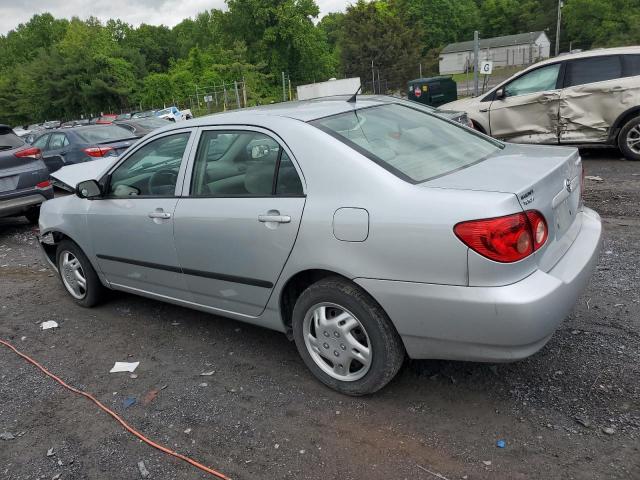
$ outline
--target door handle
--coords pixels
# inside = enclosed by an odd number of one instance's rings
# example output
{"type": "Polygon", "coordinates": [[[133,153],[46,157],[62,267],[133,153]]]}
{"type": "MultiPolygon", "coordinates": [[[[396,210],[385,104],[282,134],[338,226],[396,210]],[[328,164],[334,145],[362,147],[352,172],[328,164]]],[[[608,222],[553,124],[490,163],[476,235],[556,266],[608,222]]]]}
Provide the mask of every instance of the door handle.
{"type": "Polygon", "coordinates": [[[148,217],[154,219],[170,219],[172,215],[168,212],[158,211],[148,212],[148,217]]]}
{"type": "Polygon", "coordinates": [[[258,215],[258,221],[262,223],[291,223],[291,217],[287,215],[264,214],[266,215],[258,215]]]}

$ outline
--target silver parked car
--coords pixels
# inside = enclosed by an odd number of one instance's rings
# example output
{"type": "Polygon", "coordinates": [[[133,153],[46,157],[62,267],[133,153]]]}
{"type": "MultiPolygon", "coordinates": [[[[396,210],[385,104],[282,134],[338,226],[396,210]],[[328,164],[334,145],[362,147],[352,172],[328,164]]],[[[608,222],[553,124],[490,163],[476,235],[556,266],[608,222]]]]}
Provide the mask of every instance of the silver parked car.
{"type": "Polygon", "coordinates": [[[355,102],[335,99],[282,104],[205,117],[165,127],[146,137],[118,158],[67,167],[54,174],[60,182],[77,185],[76,194],[44,203],[40,219],[41,243],[49,263],[58,271],[64,287],[79,305],[94,306],[108,287],[237,319],[287,333],[293,338],[305,363],[318,379],[337,390],[354,396],[374,392],[393,379],[406,357],[497,362],[523,359],[544,346],[583,290],[597,261],[601,236],[600,216],[582,205],[581,159],[574,148],[507,145],[400,100],[361,96],[355,102]]]}

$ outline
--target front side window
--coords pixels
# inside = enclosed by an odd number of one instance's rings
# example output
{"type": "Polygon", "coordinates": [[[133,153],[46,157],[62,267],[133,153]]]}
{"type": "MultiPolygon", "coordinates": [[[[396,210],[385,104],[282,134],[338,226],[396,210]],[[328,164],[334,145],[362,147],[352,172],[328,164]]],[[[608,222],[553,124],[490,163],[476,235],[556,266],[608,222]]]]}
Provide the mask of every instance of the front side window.
{"type": "Polygon", "coordinates": [[[548,66],[542,67],[525,74],[509,83],[505,88],[505,92],[508,97],[553,90],[555,91],[561,64],[554,64],[548,66]]]}
{"type": "Polygon", "coordinates": [[[191,196],[270,196],[274,194],[283,195],[302,195],[302,185],[290,159],[279,144],[273,138],[260,132],[240,131],[204,131],[201,136],[195,160],[191,190],[191,196]]]}
{"type": "Polygon", "coordinates": [[[188,141],[190,133],[180,133],[163,137],[148,143],[136,151],[117,167],[111,176],[107,196],[124,197],[140,196],[165,197],[174,195],[180,167],[188,141]]]}
{"type": "Polygon", "coordinates": [[[565,87],[569,87],[604,81],[620,78],[622,75],[622,66],[619,55],[601,56],[575,60],[568,62],[565,79],[565,87]]]}
{"type": "Polygon", "coordinates": [[[371,159],[396,175],[412,183],[419,183],[471,165],[500,150],[503,144],[479,136],[429,113],[399,104],[389,104],[355,110],[316,120],[311,123],[371,159]]]}

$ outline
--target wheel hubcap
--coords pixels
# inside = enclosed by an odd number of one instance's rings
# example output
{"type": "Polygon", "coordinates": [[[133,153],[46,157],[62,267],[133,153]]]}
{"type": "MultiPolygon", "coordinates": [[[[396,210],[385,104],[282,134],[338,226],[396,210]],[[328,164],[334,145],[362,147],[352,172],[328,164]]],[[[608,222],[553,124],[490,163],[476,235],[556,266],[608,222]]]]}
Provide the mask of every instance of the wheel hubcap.
{"type": "Polygon", "coordinates": [[[60,268],[61,276],[64,286],[73,297],[80,300],[86,296],[87,290],[87,283],[85,275],[79,260],[70,251],[64,251],[61,255],[61,263],[60,268]]]}
{"type": "Polygon", "coordinates": [[[330,303],[320,303],[310,308],[305,316],[303,324],[303,331],[306,348],[317,366],[330,376],[341,381],[354,381],[363,377],[370,369],[372,357],[371,344],[364,326],[353,314],[341,306],[330,303]]]}
{"type": "Polygon", "coordinates": [[[627,134],[627,139],[626,137],[627,144],[630,150],[637,154],[640,154],[640,123],[631,128],[627,134]]]}

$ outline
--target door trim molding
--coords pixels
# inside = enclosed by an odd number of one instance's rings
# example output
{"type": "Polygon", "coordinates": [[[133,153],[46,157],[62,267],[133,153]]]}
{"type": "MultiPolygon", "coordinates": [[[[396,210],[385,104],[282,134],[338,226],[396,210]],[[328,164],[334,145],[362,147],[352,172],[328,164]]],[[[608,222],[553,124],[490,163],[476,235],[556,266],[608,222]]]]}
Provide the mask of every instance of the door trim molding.
{"type": "Polygon", "coordinates": [[[241,284],[271,289],[273,288],[274,284],[268,281],[246,277],[225,274],[191,269],[184,269],[178,266],[172,266],[137,260],[101,254],[96,254],[97,258],[104,260],[130,264],[144,267],[195,276],[241,284]]]}

